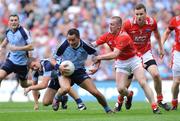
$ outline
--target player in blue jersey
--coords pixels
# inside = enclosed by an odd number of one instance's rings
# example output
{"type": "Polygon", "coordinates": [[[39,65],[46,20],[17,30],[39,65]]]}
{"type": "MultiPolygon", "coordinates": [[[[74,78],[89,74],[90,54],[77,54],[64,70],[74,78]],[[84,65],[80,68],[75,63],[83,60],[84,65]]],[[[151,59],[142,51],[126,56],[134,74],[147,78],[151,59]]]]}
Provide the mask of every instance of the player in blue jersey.
{"type": "MultiPolygon", "coordinates": [[[[85,67],[85,62],[87,59],[88,55],[97,53],[96,52],[96,50],[90,46],[80,39],[80,35],[79,30],[78,30],[74,28],[68,31],[67,38],[60,46],[57,51],[56,56],[61,58],[62,60],[63,61],[68,60],[72,61],[75,66],[75,70],[73,74],[72,75],[68,77],[63,75],[63,73],[65,73],[69,71],[66,67],[68,67],[65,65],[60,67],[59,69],[62,74],[59,79],[59,81],[61,88],[59,88],[53,100],[53,102],[52,106],[53,110],[57,111],[59,107],[59,102],[62,96],[69,92],[71,88],[71,86],[75,83],[89,92],[95,97],[102,106],[104,109],[106,113],[112,113],[112,112],[107,103],[105,98],[100,91],[98,91],[95,85],[92,80],[86,72],[85,67]]],[[[95,65],[98,66],[99,64],[95,65]]]]}
{"type": "Polygon", "coordinates": [[[27,66],[28,56],[28,51],[32,51],[33,50],[32,41],[30,35],[30,34],[26,29],[21,26],[20,27],[19,19],[18,15],[10,15],[9,18],[9,28],[6,33],[6,36],[2,43],[0,45],[0,50],[4,48],[6,48],[10,51],[9,52],[8,56],[5,62],[2,66],[0,70],[0,82],[8,75],[13,72],[16,73],[17,78],[23,88],[27,87],[31,84],[29,83],[27,83],[27,78],[28,70],[27,66]]]}
{"type": "MultiPolygon", "coordinates": [[[[58,73],[56,69],[52,64],[50,60],[46,59],[41,60],[33,58],[30,58],[29,61],[29,68],[33,70],[32,73],[32,79],[35,85],[29,86],[29,87],[25,89],[25,94],[32,90],[39,90],[47,88],[47,89],[44,96],[43,100],[43,104],[44,106],[48,106],[48,105],[52,104],[53,99],[57,91],[60,87],[58,79],[59,74],[58,73]],[[38,84],[38,80],[40,76],[42,77],[41,80],[43,80],[39,83],[38,84]],[[49,83],[49,87],[48,84],[48,82],[49,83]],[[50,81],[50,84],[49,82],[50,81]]],[[[85,104],[83,103],[81,99],[78,95],[73,88],[71,88],[69,94],[75,101],[77,104],[79,110],[85,110],[86,108],[85,104]]],[[[66,95],[61,97],[61,105],[62,109],[66,109],[67,107],[68,96],[66,95]]],[[[35,103],[38,104],[38,97],[37,95],[33,95],[34,97],[35,103]]]]}

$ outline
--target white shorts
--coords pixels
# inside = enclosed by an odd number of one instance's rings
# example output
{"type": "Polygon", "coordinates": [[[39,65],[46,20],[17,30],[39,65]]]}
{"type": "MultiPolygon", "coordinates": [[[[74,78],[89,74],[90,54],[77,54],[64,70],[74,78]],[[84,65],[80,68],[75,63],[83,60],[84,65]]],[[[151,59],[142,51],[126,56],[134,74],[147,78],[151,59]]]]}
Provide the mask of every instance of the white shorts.
{"type": "Polygon", "coordinates": [[[143,63],[145,63],[149,61],[150,60],[154,60],[151,50],[148,51],[144,54],[141,56],[143,63]]]}
{"type": "Polygon", "coordinates": [[[140,57],[136,56],[133,57],[127,60],[116,60],[115,62],[115,66],[116,72],[120,72],[124,73],[128,75],[132,74],[133,71],[140,66],[142,66],[141,60],[140,57]]]}
{"type": "Polygon", "coordinates": [[[180,51],[176,51],[176,49],[173,53],[173,62],[172,67],[173,77],[175,77],[180,76],[180,51]]]}

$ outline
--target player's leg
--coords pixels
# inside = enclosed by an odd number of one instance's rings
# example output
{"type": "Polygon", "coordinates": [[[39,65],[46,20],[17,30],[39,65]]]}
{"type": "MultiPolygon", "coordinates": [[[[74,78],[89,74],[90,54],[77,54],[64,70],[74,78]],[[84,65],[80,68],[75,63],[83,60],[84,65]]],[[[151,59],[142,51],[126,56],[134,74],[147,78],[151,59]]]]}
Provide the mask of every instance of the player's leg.
{"type": "Polygon", "coordinates": [[[173,83],[171,88],[172,94],[172,103],[171,101],[172,105],[172,110],[177,110],[178,104],[178,96],[179,92],[180,78],[180,52],[178,51],[174,51],[174,55],[172,60],[173,60],[172,70],[173,74],[173,83]]]}
{"type": "Polygon", "coordinates": [[[174,77],[173,82],[171,89],[172,93],[172,110],[177,110],[178,104],[178,99],[179,89],[180,81],[180,77],[174,77]]]}
{"type": "Polygon", "coordinates": [[[92,78],[86,78],[80,85],[80,86],[89,92],[94,96],[95,96],[98,101],[102,106],[104,109],[106,113],[112,113],[112,112],[106,101],[106,100],[102,93],[97,89],[95,85],[91,79],[92,78]]]}
{"type": "Polygon", "coordinates": [[[141,66],[140,66],[135,69],[133,71],[135,77],[138,81],[144,91],[146,96],[148,100],[151,105],[152,109],[155,114],[160,114],[161,113],[155,101],[153,92],[151,88],[149,86],[146,80],[143,67],[141,66]]]}
{"type": "Polygon", "coordinates": [[[48,106],[52,104],[53,100],[54,97],[57,91],[58,90],[53,89],[48,87],[46,91],[45,92],[42,103],[43,103],[44,106],[48,106]]]}
{"type": "Polygon", "coordinates": [[[17,75],[16,74],[18,81],[19,79],[20,85],[23,87],[21,88],[26,88],[32,85],[32,82],[31,82],[27,80],[28,76],[27,77],[28,73],[28,68],[25,64],[25,66],[21,66],[17,65],[19,66],[16,65],[16,67],[15,71],[17,75]]]}
{"type": "Polygon", "coordinates": [[[10,94],[9,101],[12,101],[13,96],[16,91],[17,90],[19,85],[19,81],[17,79],[16,83],[17,82],[15,87],[13,89],[10,94]]]}
{"type": "Polygon", "coordinates": [[[132,99],[133,94],[131,90],[130,92],[127,87],[129,87],[129,86],[131,82],[132,81],[128,80],[128,72],[125,71],[119,68],[117,68],[116,71],[116,81],[117,89],[120,95],[121,99],[120,98],[118,103],[116,103],[114,111],[120,111],[123,103],[124,98],[122,97],[126,96],[129,100],[128,99],[129,104],[128,102],[128,108],[126,109],[130,109],[131,105],[132,99]]]}
{"type": "Polygon", "coordinates": [[[7,60],[6,61],[2,66],[0,70],[0,85],[1,87],[1,82],[6,76],[14,71],[14,65],[11,61],[7,60]]]}
{"type": "Polygon", "coordinates": [[[167,104],[168,103],[163,102],[162,85],[162,81],[160,77],[156,62],[154,61],[156,60],[149,60],[149,61],[144,64],[146,64],[146,68],[147,70],[151,75],[154,81],[154,86],[157,96],[157,101],[159,106],[163,108],[167,111],[169,111],[171,107],[167,104]]]}
{"type": "Polygon", "coordinates": [[[70,91],[71,85],[71,80],[69,78],[62,76],[59,78],[59,81],[60,87],[54,97],[52,105],[53,110],[56,111],[59,109],[59,103],[61,100],[63,95],[65,95],[70,91]]]}
{"type": "MultiPolygon", "coordinates": [[[[124,100],[124,96],[120,95],[119,94],[117,101],[115,105],[115,110],[120,111],[124,100]]],[[[129,88],[130,85],[133,78],[133,74],[129,75],[128,78],[127,82],[130,82],[128,83],[127,83],[126,87],[129,88]]],[[[126,109],[130,109],[131,108],[127,105],[128,103],[127,104],[128,99],[127,99],[125,104],[126,108],[126,109]]],[[[130,99],[129,98],[129,100],[130,100],[130,99]]]]}
{"type": "MultiPolygon", "coordinates": [[[[57,91],[60,87],[59,83],[58,78],[53,78],[50,82],[47,89],[45,93],[45,95],[43,99],[43,105],[46,106],[51,105],[53,101],[53,99],[57,91]]],[[[67,109],[68,96],[67,95],[63,95],[60,100],[61,104],[61,108],[63,109],[67,109]]]]}
{"type": "Polygon", "coordinates": [[[68,94],[74,99],[77,105],[79,110],[86,110],[86,106],[85,105],[81,99],[76,91],[71,87],[71,88],[68,94]]]}

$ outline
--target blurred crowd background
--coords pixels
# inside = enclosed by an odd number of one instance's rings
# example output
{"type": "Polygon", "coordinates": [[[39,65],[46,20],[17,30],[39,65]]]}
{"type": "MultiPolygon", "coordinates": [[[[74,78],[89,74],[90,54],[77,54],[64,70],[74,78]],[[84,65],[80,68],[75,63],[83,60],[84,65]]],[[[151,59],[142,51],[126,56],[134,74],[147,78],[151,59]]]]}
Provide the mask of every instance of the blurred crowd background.
{"type": "MultiPolygon", "coordinates": [[[[81,38],[86,41],[89,42],[95,41],[99,36],[108,30],[108,21],[111,16],[116,15],[121,16],[123,20],[124,20],[133,16],[134,6],[138,3],[144,3],[147,9],[147,14],[156,18],[158,25],[159,30],[161,35],[162,35],[169,22],[170,18],[180,13],[180,0],[0,0],[0,40],[2,41],[5,35],[5,32],[8,26],[8,18],[10,14],[18,14],[20,18],[21,25],[27,28],[31,33],[32,39],[34,43],[35,49],[33,53],[33,56],[41,59],[51,57],[59,44],[66,39],[66,33],[69,28],[75,27],[80,30],[81,38]]],[[[158,58],[158,45],[153,35],[151,38],[152,42],[152,49],[159,68],[160,74],[163,79],[170,79],[172,76],[170,65],[172,44],[174,41],[174,34],[172,34],[168,40],[165,45],[165,56],[162,61],[158,58]]],[[[114,79],[114,74],[113,61],[103,61],[101,65],[100,70],[92,77],[96,80],[102,81],[103,80],[109,80],[114,79]]],[[[99,53],[102,54],[111,50],[105,45],[98,48],[99,53]]],[[[0,53],[0,64],[2,64],[6,56],[8,50],[0,53]]],[[[149,79],[152,77],[147,75],[149,79]]],[[[14,78],[11,76],[7,78],[14,78]]],[[[89,61],[87,61],[88,66],[89,61]]]]}

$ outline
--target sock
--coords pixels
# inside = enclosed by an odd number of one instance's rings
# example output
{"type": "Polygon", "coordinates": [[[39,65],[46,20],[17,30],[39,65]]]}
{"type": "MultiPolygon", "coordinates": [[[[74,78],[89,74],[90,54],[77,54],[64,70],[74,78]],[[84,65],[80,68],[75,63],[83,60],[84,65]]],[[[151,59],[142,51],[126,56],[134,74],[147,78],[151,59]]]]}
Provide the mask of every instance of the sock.
{"type": "Polygon", "coordinates": [[[172,102],[171,102],[173,107],[177,107],[178,103],[178,100],[177,99],[173,99],[172,102]]]}
{"type": "Polygon", "coordinates": [[[57,93],[56,93],[54,98],[59,101],[61,101],[62,96],[57,93]]]}
{"type": "Polygon", "coordinates": [[[110,110],[109,106],[105,106],[103,107],[105,111],[105,112],[109,112],[111,109],[110,110]]]}
{"type": "Polygon", "coordinates": [[[153,110],[159,107],[157,105],[156,103],[152,103],[151,106],[153,110]]]}
{"type": "Polygon", "coordinates": [[[132,97],[133,95],[133,91],[130,91],[128,95],[128,97],[132,97]]]}
{"type": "Polygon", "coordinates": [[[157,102],[160,103],[163,99],[163,95],[161,94],[162,95],[157,95],[157,102]]]}
{"type": "Polygon", "coordinates": [[[82,104],[83,103],[81,99],[82,98],[79,98],[75,100],[77,104],[82,104]]]}
{"type": "Polygon", "coordinates": [[[118,97],[118,101],[116,102],[120,103],[118,104],[123,103],[124,99],[124,96],[119,95],[118,97]]]}

